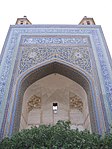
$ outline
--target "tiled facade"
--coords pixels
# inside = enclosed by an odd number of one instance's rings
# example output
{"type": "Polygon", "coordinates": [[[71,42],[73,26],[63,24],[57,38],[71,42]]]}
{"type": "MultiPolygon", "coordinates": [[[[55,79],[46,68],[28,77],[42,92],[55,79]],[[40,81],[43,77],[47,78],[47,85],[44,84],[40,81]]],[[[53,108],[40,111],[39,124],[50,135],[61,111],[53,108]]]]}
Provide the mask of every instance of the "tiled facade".
{"type": "Polygon", "coordinates": [[[19,130],[20,119],[21,115],[22,101],[24,93],[28,86],[43,77],[53,73],[58,73],[67,77],[81,85],[85,90],[87,94],[89,109],[91,125],[92,131],[100,133],[108,132],[110,124],[112,124],[112,64],[111,60],[101,27],[97,25],[33,25],[11,25],[3,49],[1,56],[0,79],[0,126],[1,130],[0,132],[1,138],[7,135],[11,136],[12,132],[19,130]]]}

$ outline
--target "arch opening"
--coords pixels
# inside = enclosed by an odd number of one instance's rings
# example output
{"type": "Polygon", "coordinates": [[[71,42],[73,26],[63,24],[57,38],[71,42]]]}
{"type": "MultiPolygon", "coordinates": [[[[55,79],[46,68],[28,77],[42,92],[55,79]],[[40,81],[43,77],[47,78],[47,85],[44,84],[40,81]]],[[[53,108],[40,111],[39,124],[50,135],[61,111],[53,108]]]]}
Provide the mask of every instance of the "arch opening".
{"type": "MultiPolygon", "coordinates": [[[[24,99],[27,97],[24,97],[29,88],[36,83],[38,84],[41,80],[56,74],[59,76],[60,76],[66,80],[67,79],[71,81],[72,81],[73,85],[75,83],[78,88],[79,85],[79,89],[82,88],[85,95],[85,98],[83,101],[79,99],[78,100],[78,101],[80,104],[78,111],[79,112],[76,112],[76,108],[75,110],[76,113],[74,113],[74,110],[71,108],[75,105],[72,104],[77,100],[73,98],[75,97],[74,96],[81,97],[78,94],[78,92],[73,96],[70,95],[69,96],[69,107],[71,106],[70,110],[68,107],[68,112],[69,110],[73,111],[70,113],[69,111],[68,118],[69,121],[71,116],[72,118],[74,114],[80,115],[81,118],[81,114],[80,114],[85,105],[87,106],[87,110],[89,115],[89,119],[88,117],[89,122],[87,124],[89,125],[88,128],[85,126],[87,125],[83,125],[82,129],[86,128],[90,130],[93,132],[98,132],[97,128],[97,124],[95,116],[93,100],[94,100],[92,94],[92,88],[90,80],[81,73],[73,68],[72,68],[68,66],[57,62],[53,62],[53,63],[48,64],[36,69],[25,75],[25,77],[21,78],[17,84],[16,97],[15,97],[17,101],[16,104],[13,128],[13,132],[19,131],[19,129],[22,129],[21,122],[22,116],[22,103],[24,106],[24,99]],[[84,100],[87,101],[88,102],[83,102],[85,101],[84,100]],[[70,102],[71,99],[71,104],[70,102]],[[94,124],[93,122],[94,120],[94,124]]],[[[26,103],[30,105],[30,101],[32,104],[32,100],[35,100],[38,108],[34,108],[34,110],[30,109],[33,107],[29,106],[29,117],[27,115],[27,119],[30,121],[32,113],[34,116],[36,111],[38,114],[39,120],[38,124],[42,122],[47,124],[47,122],[40,117],[42,110],[40,110],[42,99],[41,100],[42,97],[37,94],[33,98],[33,95],[29,97],[31,97],[26,103]],[[40,108],[39,106],[40,103],[40,108]]],[[[56,99],[54,100],[50,100],[52,101],[49,106],[53,106],[53,103],[57,104],[57,111],[59,107],[60,106],[62,107],[65,106],[56,99]]],[[[85,112],[83,112],[82,117],[83,122],[86,121],[87,117],[86,116],[84,117],[85,112]]],[[[51,122],[51,123],[55,123],[56,121],[52,119],[51,122]]],[[[69,90],[69,94],[71,91],[72,90],[69,90]]],[[[64,110],[64,115],[66,112],[64,110]]],[[[28,120],[27,120],[27,124],[28,124],[28,120]]],[[[67,107],[64,108],[67,109],[67,107]]],[[[52,112],[54,112],[53,109],[52,112]]],[[[83,111],[87,111],[85,110],[83,110],[83,111]]],[[[79,125],[77,124],[76,124],[77,126],[79,125]]],[[[75,125],[72,126],[75,127],[75,125]]]]}
{"type": "Polygon", "coordinates": [[[23,99],[22,110],[20,124],[20,130],[23,129],[30,128],[33,126],[37,126],[37,127],[41,124],[55,124],[59,120],[63,120],[70,121],[71,123],[71,128],[77,128],[81,130],[87,129],[91,131],[90,118],[88,109],[87,96],[86,92],[85,91],[80,85],[66,77],[55,73],[47,76],[35,82],[27,88],[24,94],[23,99]]]}

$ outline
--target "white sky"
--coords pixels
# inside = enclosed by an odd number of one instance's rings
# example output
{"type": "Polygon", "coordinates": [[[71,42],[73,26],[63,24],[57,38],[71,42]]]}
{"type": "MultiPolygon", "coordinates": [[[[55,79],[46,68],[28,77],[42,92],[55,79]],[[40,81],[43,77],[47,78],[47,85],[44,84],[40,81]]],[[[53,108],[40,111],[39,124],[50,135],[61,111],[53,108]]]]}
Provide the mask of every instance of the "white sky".
{"type": "Polygon", "coordinates": [[[112,0],[2,0],[0,7],[0,51],[2,50],[3,44],[10,25],[16,24],[15,23],[17,18],[22,17],[26,15],[28,19],[33,23],[31,24],[78,24],[84,16],[93,17],[97,25],[101,25],[106,39],[109,50],[112,56],[112,4],[112,0]]]}

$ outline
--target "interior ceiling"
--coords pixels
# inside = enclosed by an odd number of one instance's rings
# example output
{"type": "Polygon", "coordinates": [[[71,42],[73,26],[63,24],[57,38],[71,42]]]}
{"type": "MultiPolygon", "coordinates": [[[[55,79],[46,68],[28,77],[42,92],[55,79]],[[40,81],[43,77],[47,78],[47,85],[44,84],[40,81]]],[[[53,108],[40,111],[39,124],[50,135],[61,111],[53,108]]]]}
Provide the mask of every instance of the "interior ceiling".
{"type": "Polygon", "coordinates": [[[48,75],[45,77],[41,79],[40,79],[32,84],[32,85],[29,86],[25,92],[24,97],[26,97],[26,101],[32,94],[35,94],[39,96],[43,96],[45,94],[49,96],[53,95],[53,93],[55,93],[60,94],[64,96],[68,96],[67,94],[69,93],[69,96],[75,96],[73,95],[78,94],[78,96],[80,96],[83,100],[85,96],[86,98],[86,93],[84,89],[77,83],[70,79],[66,77],[56,73],[54,73],[49,75],[48,75]]]}

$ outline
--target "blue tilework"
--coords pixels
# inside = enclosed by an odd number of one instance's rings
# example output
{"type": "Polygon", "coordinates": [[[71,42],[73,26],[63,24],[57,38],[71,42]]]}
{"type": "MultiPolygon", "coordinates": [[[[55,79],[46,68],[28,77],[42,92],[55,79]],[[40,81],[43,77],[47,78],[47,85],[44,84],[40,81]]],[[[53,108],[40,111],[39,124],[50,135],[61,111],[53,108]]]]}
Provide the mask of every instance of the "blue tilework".
{"type": "MultiPolygon", "coordinates": [[[[95,59],[97,60],[96,63],[96,68],[98,72],[98,75],[101,86],[101,91],[104,93],[103,98],[105,106],[106,112],[109,113],[110,118],[109,116],[108,120],[110,124],[112,121],[112,116],[111,118],[112,112],[112,78],[111,61],[103,34],[101,29],[100,26],[87,26],[63,25],[32,25],[24,26],[14,25],[16,26],[11,26],[9,32],[3,51],[3,55],[1,63],[0,72],[0,110],[1,108],[0,114],[1,112],[0,119],[1,119],[0,124],[0,128],[3,124],[2,123],[3,119],[7,119],[7,114],[6,112],[4,116],[5,108],[8,111],[6,104],[7,104],[8,100],[7,101],[8,92],[13,71],[14,65],[15,63],[19,45],[21,42],[21,46],[26,46],[28,45],[26,44],[47,44],[51,43],[56,44],[64,44],[77,46],[77,47],[82,45],[84,46],[88,46],[88,42],[87,38],[78,38],[80,37],[74,38],[66,38],[52,38],[46,39],[46,37],[42,39],[43,38],[30,38],[30,37],[26,39],[24,36],[41,36],[50,35],[55,36],[57,35],[62,36],[60,35],[67,36],[65,35],[71,36],[75,35],[80,36],[85,36],[85,35],[90,37],[95,48],[93,50],[95,50],[96,55],[94,54],[95,59]]],[[[91,61],[89,57],[87,63],[89,65],[87,73],[91,74],[92,70],[91,69],[91,61]]],[[[62,58],[63,61],[71,63],[71,61],[68,61],[66,54],[68,55],[70,53],[65,52],[65,58],[64,56],[64,52],[62,58]]],[[[82,54],[80,51],[80,47],[79,50],[74,50],[79,52],[76,53],[76,58],[81,58],[82,54]]],[[[59,58],[56,54],[57,54],[57,50],[54,50],[54,56],[48,58],[50,59],[59,58]]],[[[31,60],[35,54],[35,53],[29,54],[31,60]]],[[[9,112],[10,110],[13,105],[13,102],[11,102],[9,112]]],[[[36,48],[33,48],[32,52],[35,52],[36,48]]],[[[28,67],[27,66],[28,63],[25,63],[24,67],[28,67]]],[[[9,120],[10,120],[11,115],[8,114],[9,120]]],[[[73,47],[69,50],[73,51],[73,47]]],[[[43,60],[39,62],[43,64],[43,60]]],[[[77,64],[72,62],[72,64],[76,65],[77,64]]],[[[19,69],[18,68],[19,74],[21,73],[19,69]]],[[[26,47],[25,48],[21,48],[26,50],[27,51],[26,47]]],[[[48,50],[50,49],[46,48],[44,49],[48,50]]],[[[47,54],[49,53],[45,52],[44,54],[47,54]]],[[[45,59],[45,55],[44,56],[43,59],[45,59]]],[[[32,64],[32,59],[31,61],[31,66],[32,64]]],[[[23,56],[24,54],[24,50],[23,51],[23,56]]],[[[23,70],[26,71],[26,68],[23,70]]],[[[92,48],[88,49],[92,50],[92,48]]],[[[53,50],[52,48],[52,52],[53,54],[53,50]]],[[[67,50],[65,49],[65,51],[69,51],[67,50]]],[[[61,48],[58,49],[61,50],[61,48]]],[[[91,59],[93,59],[92,56],[91,59]]],[[[82,71],[81,68],[80,71],[82,71]]]]}

